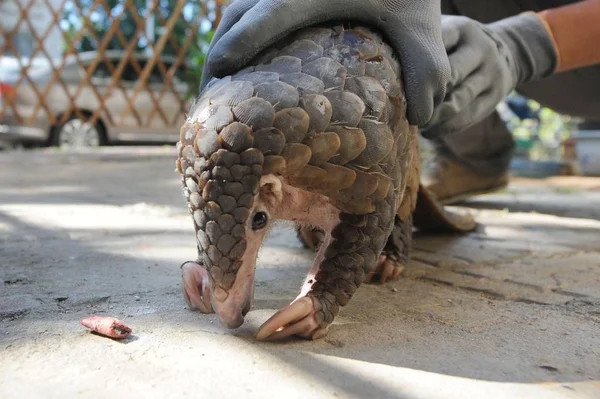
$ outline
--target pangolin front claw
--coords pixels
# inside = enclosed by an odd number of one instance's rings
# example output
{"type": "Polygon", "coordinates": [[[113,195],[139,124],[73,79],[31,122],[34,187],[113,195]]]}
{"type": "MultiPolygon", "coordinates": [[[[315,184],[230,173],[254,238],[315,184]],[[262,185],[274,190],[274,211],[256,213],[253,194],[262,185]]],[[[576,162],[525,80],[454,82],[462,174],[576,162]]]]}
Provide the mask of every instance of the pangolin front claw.
{"type": "Polygon", "coordinates": [[[281,309],[261,326],[256,335],[256,339],[262,341],[269,341],[280,340],[295,335],[305,338],[316,339],[322,338],[327,334],[328,328],[321,328],[317,322],[315,316],[321,307],[317,298],[306,296],[293,302],[289,305],[281,309]]]}
{"type": "Polygon", "coordinates": [[[184,293],[185,299],[191,310],[199,310],[203,313],[212,313],[213,311],[210,299],[210,277],[207,270],[203,266],[196,262],[188,261],[181,265],[184,293]]]}

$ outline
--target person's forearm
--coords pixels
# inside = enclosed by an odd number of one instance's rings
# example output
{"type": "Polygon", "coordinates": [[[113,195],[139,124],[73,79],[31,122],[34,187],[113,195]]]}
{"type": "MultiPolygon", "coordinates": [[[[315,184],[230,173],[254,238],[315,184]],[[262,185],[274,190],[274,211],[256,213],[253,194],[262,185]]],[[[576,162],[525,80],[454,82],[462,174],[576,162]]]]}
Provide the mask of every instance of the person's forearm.
{"type": "Polygon", "coordinates": [[[600,40],[600,0],[585,0],[580,2],[556,8],[545,10],[537,14],[551,34],[558,54],[558,65],[555,73],[596,64],[600,64],[600,48],[598,44],[600,40]]]}

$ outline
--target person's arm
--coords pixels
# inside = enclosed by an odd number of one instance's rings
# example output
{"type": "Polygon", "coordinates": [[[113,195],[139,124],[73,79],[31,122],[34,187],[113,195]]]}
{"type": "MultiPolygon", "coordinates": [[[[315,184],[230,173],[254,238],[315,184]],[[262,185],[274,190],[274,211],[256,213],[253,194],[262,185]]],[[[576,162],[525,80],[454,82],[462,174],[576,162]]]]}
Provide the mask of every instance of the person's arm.
{"type": "Polygon", "coordinates": [[[592,65],[600,64],[600,22],[600,0],[585,0],[580,2],[542,11],[537,14],[541,19],[553,39],[558,55],[558,65],[555,72],[560,72],[592,65]]]}
{"type": "Polygon", "coordinates": [[[448,53],[452,71],[450,82],[445,99],[434,111],[432,118],[422,131],[425,137],[432,138],[464,130],[490,115],[505,96],[520,85],[545,78],[557,73],[600,63],[600,51],[598,45],[600,38],[600,0],[586,0],[539,12],[526,12],[485,25],[467,17],[442,16],[442,28],[445,46],[448,53]]]}

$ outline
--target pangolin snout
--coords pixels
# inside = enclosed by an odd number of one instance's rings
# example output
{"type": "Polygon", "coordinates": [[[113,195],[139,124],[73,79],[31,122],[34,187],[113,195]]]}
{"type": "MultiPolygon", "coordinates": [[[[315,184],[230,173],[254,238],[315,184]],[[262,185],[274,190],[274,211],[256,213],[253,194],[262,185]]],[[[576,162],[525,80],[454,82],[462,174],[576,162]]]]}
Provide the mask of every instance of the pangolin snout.
{"type": "Polygon", "coordinates": [[[243,324],[244,320],[244,316],[242,312],[222,312],[217,314],[222,325],[229,329],[234,329],[239,327],[243,324]]]}
{"type": "Polygon", "coordinates": [[[250,302],[251,301],[247,300],[238,306],[235,304],[232,305],[227,303],[218,303],[213,302],[213,307],[215,310],[222,325],[229,329],[234,329],[240,327],[244,322],[244,318],[251,308],[250,302]]]}
{"type": "Polygon", "coordinates": [[[219,295],[212,295],[211,300],[212,306],[222,325],[229,329],[234,329],[240,327],[244,322],[244,316],[250,311],[252,300],[252,290],[247,288],[247,286],[239,287],[243,289],[237,289],[236,289],[235,285],[224,300],[219,300],[219,295]]]}

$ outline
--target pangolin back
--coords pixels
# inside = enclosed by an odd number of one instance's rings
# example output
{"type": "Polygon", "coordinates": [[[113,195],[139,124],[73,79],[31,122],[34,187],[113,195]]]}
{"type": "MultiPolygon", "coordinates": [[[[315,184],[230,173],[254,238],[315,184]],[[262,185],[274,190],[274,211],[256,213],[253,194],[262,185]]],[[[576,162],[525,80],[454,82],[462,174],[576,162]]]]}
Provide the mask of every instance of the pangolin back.
{"type": "Polygon", "coordinates": [[[222,149],[238,154],[250,148],[257,148],[264,156],[261,173],[279,173],[286,176],[293,185],[327,194],[352,213],[367,213],[372,211],[372,200],[384,198],[389,190],[399,189],[393,183],[407,157],[411,136],[405,114],[406,103],[400,80],[400,69],[391,49],[375,34],[364,28],[345,29],[337,28],[308,28],[268,49],[246,68],[234,75],[211,82],[191,107],[188,120],[181,132],[178,167],[183,176],[205,184],[200,175],[211,169],[196,160],[200,158],[207,160],[222,149]]]}
{"type": "Polygon", "coordinates": [[[211,81],[193,104],[177,145],[178,151],[177,169],[182,175],[184,195],[194,219],[199,249],[210,272],[227,288],[234,280],[239,264],[238,255],[245,250],[244,225],[258,189],[261,175],[271,173],[283,175],[292,186],[324,194],[343,212],[351,214],[369,214],[384,199],[389,202],[391,214],[383,216],[393,218],[399,207],[409,213],[414,209],[419,184],[418,171],[417,128],[409,126],[406,116],[406,105],[399,64],[392,50],[379,36],[367,28],[309,27],[267,49],[245,68],[234,75],[211,81]],[[411,186],[402,207],[408,180],[411,186]]]}

